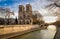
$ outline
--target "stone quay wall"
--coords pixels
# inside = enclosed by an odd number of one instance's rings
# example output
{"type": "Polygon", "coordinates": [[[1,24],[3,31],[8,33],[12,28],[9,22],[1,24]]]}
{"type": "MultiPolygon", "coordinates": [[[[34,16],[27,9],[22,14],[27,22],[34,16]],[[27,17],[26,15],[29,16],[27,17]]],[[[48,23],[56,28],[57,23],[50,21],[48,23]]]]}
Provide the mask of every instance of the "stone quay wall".
{"type": "Polygon", "coordinates": [[[22,32],[35,29],[35,28],[39,28],[41,26],[37,25],[0,25],[0,35],[10,34],[13,33],[22,32]]]}

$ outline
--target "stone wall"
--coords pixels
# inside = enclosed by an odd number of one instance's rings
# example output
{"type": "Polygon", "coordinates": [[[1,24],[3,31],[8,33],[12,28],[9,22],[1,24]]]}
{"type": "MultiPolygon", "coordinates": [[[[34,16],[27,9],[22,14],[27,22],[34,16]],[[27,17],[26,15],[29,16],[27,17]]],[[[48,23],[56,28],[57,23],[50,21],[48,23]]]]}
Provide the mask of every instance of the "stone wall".
{"type": "Polygon", "coordinates": [[[26,31],[32,29],[40,27],[37,25],[0,25],[0,35],[8,34],[20,32],[26,31]]]}

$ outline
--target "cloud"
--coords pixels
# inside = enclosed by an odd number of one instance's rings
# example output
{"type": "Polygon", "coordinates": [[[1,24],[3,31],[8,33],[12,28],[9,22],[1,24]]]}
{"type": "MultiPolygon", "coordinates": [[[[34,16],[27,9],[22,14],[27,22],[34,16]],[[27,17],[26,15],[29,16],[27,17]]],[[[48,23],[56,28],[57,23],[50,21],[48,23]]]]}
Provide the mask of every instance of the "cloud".
{"type": "Polygon", "coordinates": [[[5,6],[8,7],[12,9],[12,11],[14,11],[16,15],[15,16],[18,16],[18,5],[21,5],[21,4],[25,6],[27,3],[30,3],[32,5],[33,10],[38,10],[41,11],[41,13],[45,14],[45,12],[48,12],[45,10],[45,7],[51,4],[51,3],[54,3],[54,1],[50,1],[50,0],[48,1],[48,0],[34,0],[32,1],[32,0],[13,0],[13,1],[17,1],[13,5],[10,5],[10,6],[5,6]],[[45,11],[44,13],[43,11],[45,11]],[[42,10],[44,10],[42,11],[42,10]]]}
{"type": "Polygon", "coordinates": [[[46,7],[48,5],[52,3],[53,3],[53,2],[45,0],[37,0],[39,1],[35,0],[32,4],[33,8],[39,10],[46,7]]]}
{"type": "Polygon", "coordinates": [[[39,14],[42,14],[42,16],[52,16],[54,14],[48,13],[50,12],[46,9],[46,5],[47,6],[51,4],[55,2],[52,1],[42,0],[37,0],[39,1],[35,0],[32,4],[33,10],[37,10],[41,13],[39,14]]]}

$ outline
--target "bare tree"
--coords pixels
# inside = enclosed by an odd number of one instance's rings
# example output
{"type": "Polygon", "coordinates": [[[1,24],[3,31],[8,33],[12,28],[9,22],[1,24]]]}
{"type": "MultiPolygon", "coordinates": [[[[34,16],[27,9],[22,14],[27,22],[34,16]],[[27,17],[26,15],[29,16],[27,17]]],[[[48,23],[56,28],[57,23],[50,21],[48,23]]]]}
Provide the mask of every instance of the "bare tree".
{"type": "Polygon", "coordinates": [[[5,16],[6,18],[10,18],[11,15],[15,15],[13,14],[15,13],[8,8],[4,9],[6,10],[6,15],[5,16]]]}
{"type": "Polygon", "coordinates": [[[47,8],[53,5],[57,6],[55,7],[60,7],[59,3],[60,5],[60,1],[58,0],[54,0],[54,3],[51,4],[45,7],[47,8]]]}

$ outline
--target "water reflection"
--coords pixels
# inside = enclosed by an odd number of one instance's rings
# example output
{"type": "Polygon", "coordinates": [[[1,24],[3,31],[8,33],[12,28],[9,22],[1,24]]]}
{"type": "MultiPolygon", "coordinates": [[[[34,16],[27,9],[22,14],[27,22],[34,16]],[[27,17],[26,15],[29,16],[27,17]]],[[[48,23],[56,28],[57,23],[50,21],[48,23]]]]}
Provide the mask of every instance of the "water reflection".
{"type": "Polygon", "coordinates": [[[50,25],[46,28],[49,30],[57,31],[56,30],[56,26],[54,25],[50,25]]]}
{"type": "MultiPolygon", "coordinates": [[[[51,29],[43,29],[45,30],[40,30],[29,33],[21,36],[17,36],[9,39],[53,39],[54,36],[56,32],[55,30],[52,31],[51,29]]],[[[48,25],[50,26],[52,25],[48,25]]],[[[51,28],[53,27],[50,27],[51,28]]],[[[49,27],[48,27],[48,28],[49,28],[49,27]]]]}

